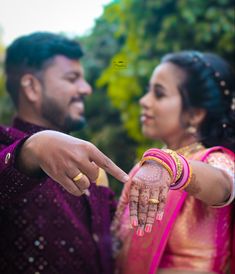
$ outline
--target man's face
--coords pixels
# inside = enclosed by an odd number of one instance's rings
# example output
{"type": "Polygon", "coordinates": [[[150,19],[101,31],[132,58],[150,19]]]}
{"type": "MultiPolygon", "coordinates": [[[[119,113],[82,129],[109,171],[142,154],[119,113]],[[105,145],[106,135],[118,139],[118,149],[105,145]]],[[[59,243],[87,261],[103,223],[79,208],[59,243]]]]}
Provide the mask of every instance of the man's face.
{"type": "Polygon", "coordinates": [[[44,70],[41,83],[42,85],[42,91],[41,114],[43,119],[47,122],[49,127],[60,130],[64,132],[68,132],[82,128],[85,123],[84,112],[84,97],[92,93],[91,86],[85,81],[83,69],[79,61],[70,59],[60,55],[55,57],[53,63],[44,70]]]}

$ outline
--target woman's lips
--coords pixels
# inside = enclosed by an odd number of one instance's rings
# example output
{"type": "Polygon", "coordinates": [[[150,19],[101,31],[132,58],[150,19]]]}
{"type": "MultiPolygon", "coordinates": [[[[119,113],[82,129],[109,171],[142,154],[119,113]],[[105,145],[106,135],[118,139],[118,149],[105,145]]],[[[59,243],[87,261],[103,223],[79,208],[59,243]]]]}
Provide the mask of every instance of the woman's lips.
{"type": "Polygon", "coordinates": [[[148,123],[149,121],[153,119],[153,117],[145,114],[142,114],[140,118],[140,121],[143,123],[148,123]]]}

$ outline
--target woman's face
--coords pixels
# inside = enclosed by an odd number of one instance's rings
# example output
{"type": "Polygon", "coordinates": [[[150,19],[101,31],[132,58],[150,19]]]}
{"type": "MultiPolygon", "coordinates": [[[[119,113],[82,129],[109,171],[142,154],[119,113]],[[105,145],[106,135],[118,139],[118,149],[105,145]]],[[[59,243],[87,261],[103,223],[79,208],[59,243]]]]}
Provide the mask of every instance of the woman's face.
{"type": "Polygon", "coordinates": [[[185,130],[182,126],[182,103],[181,96],[178,89],[179,86],[185,78],[185,73],[179,68],[171,63],[163,63],[158,66],[154,71],[150,80],[148,91],[140,100],[141,110],[141,116],[142,130],[144,135],[152,139],[159,139],[166,143],[166,144],[171,143],[179,142],[180,138],[184,135],[185,130]]]}

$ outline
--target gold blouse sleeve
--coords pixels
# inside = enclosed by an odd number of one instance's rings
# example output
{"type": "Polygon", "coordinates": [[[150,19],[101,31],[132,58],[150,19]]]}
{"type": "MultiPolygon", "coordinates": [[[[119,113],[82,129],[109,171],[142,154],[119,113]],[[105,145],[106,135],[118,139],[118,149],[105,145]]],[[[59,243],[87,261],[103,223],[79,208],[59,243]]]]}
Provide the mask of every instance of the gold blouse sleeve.
{"type": "Polygon", "coordinates": [[[228,154],[221,152],[213,152],[215,153],[211,153],[207,159],[207,163],[214,167],[218,168],[224,171],[229,175],[231,183],[231,193],[230,197],[225,203],[218,205],[212,206],[215,207],[223,207],[229,205],[234,200],[235,196],[235,179],[234,175],[235,169],[233,160],[228,154]]]}

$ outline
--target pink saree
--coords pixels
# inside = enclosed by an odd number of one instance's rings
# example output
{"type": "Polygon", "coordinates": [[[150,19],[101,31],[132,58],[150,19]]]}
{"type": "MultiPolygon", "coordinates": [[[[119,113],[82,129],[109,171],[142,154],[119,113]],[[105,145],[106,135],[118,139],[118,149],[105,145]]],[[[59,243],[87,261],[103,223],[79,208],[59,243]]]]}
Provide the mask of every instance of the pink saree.
{"type": "MultiPolygon", "coordinates": [[[[155,224],[151,233],[149,234],[145,233],[144,237],[138,237],[133,229],[127,229],[128,225],[129,213],[128,209],[126,209],[120,221],[125,229],[118,231],[118,237],[120,237],[123,243],[121,251],[118,255],[116,262],[116,273],[121,274],[156,274],[164,252],[170,233],[175,222],[185,201],[187,194],[185,191],[169,191],[165,210],[163,220],[155,224]]],[[[222,151],[230,155],[234,160],[234,154],[230,151],[221,147],[215,147],[196,154],[190,159],[197,159],[205,162],[210,153],[216,151],[222,151]]],[[[235,273],[235,260],[234,256],[235,252],[235,227],[233,224],[233,242],[232,247],[233,251],[232,258],[232,273],[235,273]]],[[[136,172],[137,167],[132,170],[132,175],[136,172]]],[[[212,269],[215,271],[217,261],[215,262],[214,269],[212,269]]],[[[219,242],[216,244],[224,244],[219,242]]],[[[222,273],[218,269],[218,273],[222,273]]]]}

